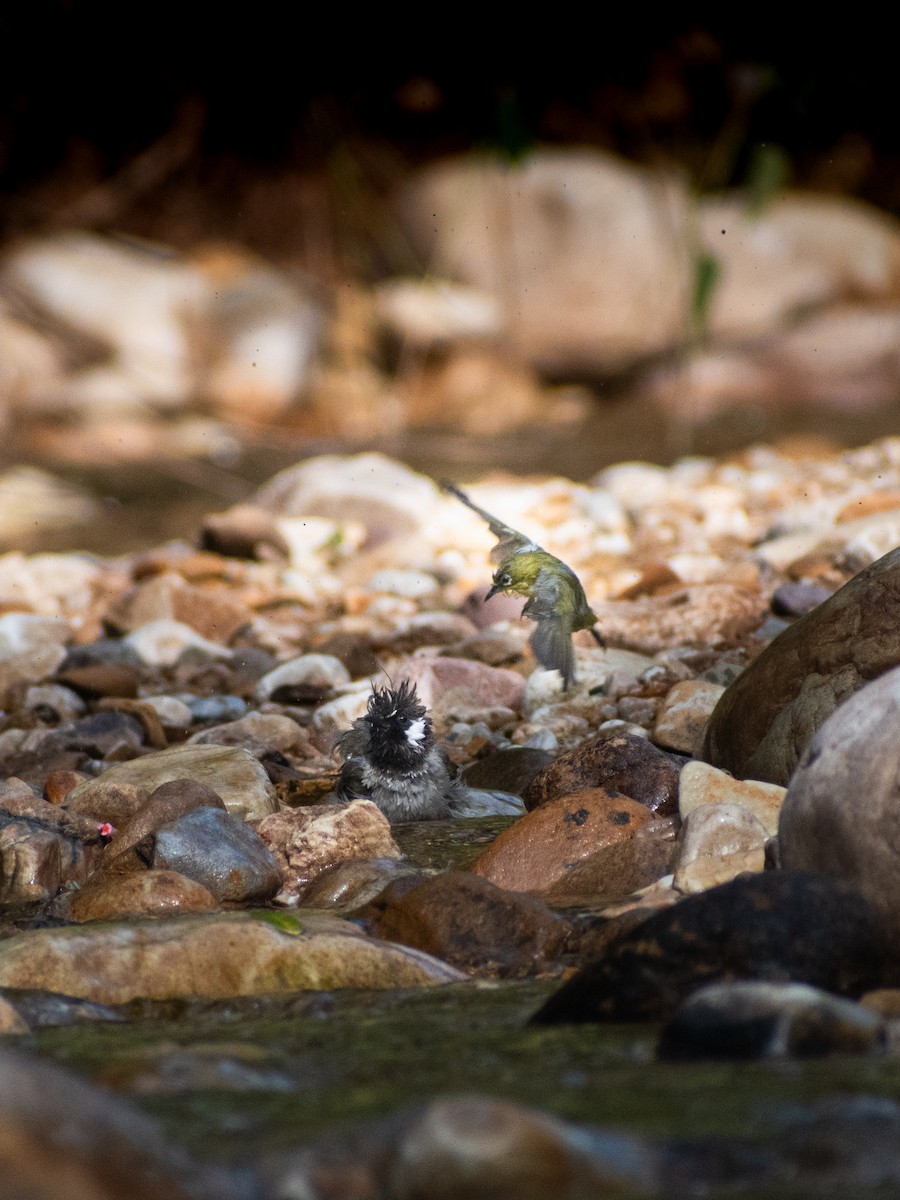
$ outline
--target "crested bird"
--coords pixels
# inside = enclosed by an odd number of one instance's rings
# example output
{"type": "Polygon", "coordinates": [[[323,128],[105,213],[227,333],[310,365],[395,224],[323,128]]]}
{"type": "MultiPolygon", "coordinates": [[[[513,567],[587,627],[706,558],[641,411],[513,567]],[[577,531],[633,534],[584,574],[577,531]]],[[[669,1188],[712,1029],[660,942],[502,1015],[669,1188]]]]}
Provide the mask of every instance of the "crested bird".
{"type": "Polygon", "coordinates": [[[560,670],[565,690],[576,680],[572,633],[587,628],[600,646],[605,644],[595,625],[598,619],[588,604],[581,582],[570,567],[525,535],[511,528],[474,503],[460,488],[444,480],[440,488],[458,499],[485,521],[498,541],[490,553],[490,560],[497,565],[486,600],[500,592],[512,593],[528,597],[522,613],[537,624],[529,642],[537,660],[544,668],[560,670]]]}
{"type": "Polygon", "coordinates": [[[454,816],[454,803],[461,788],[453,776],[448,759],[436,741],[425,706],[420,703],[415,686],[403,681],[398,688],[376,689],[369,698],[365,715],[355,720],[351,728],[339,738],[336,747],[343,760],[335,795],[339,801],[361,798],[372,800],[391,822],[454,816]]]}

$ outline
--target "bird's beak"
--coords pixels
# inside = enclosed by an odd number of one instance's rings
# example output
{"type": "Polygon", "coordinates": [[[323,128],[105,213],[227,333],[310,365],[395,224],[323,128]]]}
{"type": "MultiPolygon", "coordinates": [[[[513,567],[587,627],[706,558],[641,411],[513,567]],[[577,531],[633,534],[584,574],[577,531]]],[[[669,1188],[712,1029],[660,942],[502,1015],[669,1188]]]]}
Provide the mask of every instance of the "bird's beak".
{"type": "Polygon", "coordinates": [[[494,583],[488,592],[484,599],[484,603],[486,603],[494,596],[503,591],[501,585],[494,583]]]}

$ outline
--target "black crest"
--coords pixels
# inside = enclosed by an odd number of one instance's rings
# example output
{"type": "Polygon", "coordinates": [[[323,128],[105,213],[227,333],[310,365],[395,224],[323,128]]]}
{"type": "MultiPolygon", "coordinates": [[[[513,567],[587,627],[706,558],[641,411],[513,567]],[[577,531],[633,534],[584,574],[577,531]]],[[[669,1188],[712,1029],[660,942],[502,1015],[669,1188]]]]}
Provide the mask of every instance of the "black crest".
{"type": "Polygon", "coordinates": [[[432,724],[426,713],[426,708],[419,701],[414,684],[404,681],[396,688],[377,689],[369,699],[365,721],[369,728],[369,754],[373,762],[402,770],[419,762],[433,744],[432,724]],[[410,738],[410,730],[419,721],[423,722],[419,736],[410,738]]]}

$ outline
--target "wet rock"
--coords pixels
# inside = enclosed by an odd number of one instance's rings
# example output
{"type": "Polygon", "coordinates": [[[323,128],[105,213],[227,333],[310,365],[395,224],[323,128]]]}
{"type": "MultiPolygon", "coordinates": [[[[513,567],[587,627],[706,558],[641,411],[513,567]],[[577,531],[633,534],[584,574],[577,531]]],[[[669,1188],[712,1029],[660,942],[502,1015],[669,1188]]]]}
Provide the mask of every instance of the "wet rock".
{"type": "Polygon", "coordinates": [[[530,747],[517,746],[503,748],[468,766],[461,774],[460,780],[469,787],[503,791],[522,797],[537,773],[553,761],[553,755],[547,751],[530,747]]]}
{"type": "Polygon", "coordinates": [[[284,703],[308,703],[322,699],[350,683],[350,675],[346,668],[336,657],[320,654],[305,654],[282,664],[262,677],[256,686],[255,697],[259,704],[271,699],[284,703]]]}
{"type": "Polygon", "coordinates": [[[176,913],[208,911],[216,908],[216,899],[203,885],[172,870],[151,869],[120,875],[107,875],[93,878],[81,888],[69,895],[65,907],[65,914],[71,921],[80,922],[100,920],[106,921],[127,916],[164,916],[176,913]]]}
{"type": "Polygon", "coordinates": [[[801,982],[853,997],[879,985],[885,975],[885,942],[876,913],[860,895],[827,875],[784,870],[743,877],[684,900],[653,915],[609,945],[600,959],[584,967],[549,1000],[533,1019],[539,1023],[652,1020],[667,1016],[684,997],[704,983],[742,979],[801,982]]]}
{"type": "Polygon", "coordinates": [[[352,456],[319,456],[282,471],[264,485],[253,499],[256,504],[277,514],[298,516],[313,515],[361,522],[367,527],[369,544],[379,542],[397,534],[414,532],[428,528],[439,500],[439,494],[433,482],[402,465],[375,452],[352,456]]]}
{"type": "Polygon", "coordinates": [[[453,790],[449,806],[450,816],[459,819],[475,819],[494,816],[518,817],[524,815],[526,810],[520,797],[506,792],[472,788],[464,785],[457,785],[453,790]]]}
{"type": "Polygon", "coordinates": [[[26,682],[33,683],[43,680],[52,675],[65,657],[64,643],[72,636],[69,624],[64,619],[23,612],[8,612],[0,617],[0,695],[16,683],[26,682]]]}
{"type": "Polygon", "coordinates": [[[354,913],[375,936],[423,950],[466,970],[489,970],[505,976],[530,973],[552,963],[561,950],[570,929],[568,924],[535,898],[509,892],[482,878],[452,871],[424,878],[411,876],[393,881],[374,899],[354,913]]]}
{"type": "MultiPolygon", "coordinates": [[[[183,745],[145,755],[139,759],[117,764],[105,772],[101,782],[107,785],[127,784],[153,791],[162,784],[187,778],[208,786],[218,793],[229,811],[245,819],[262,817],[273,811],[276,803],[274,789],[261,765],[245,749],[228,747],[183,745]]],[[[80,803],[96,782],[92,781],[81,785],[70,794],[69,804],[80,803]]]]}
{"type": "Polygon", "coordinates": [[[523,793],[526,805],[530,810],[584,788],[610,787],[644,804],[647,808],[662,815],[673,814],[677,810],[679,769],[673,758],[652,745],[645,739],[626,732],[615,732],[584,743],[558,757],[537,775],[523,793]]]}
{"type": "Polygon", "coordinates": [[[104,870],[125,871],[139,869],[152,863],[154,836],[163,826],[198,808],[209,807],[224,809],[224,803],[218,793],[208,786],[187,778],[180,778],[162,784],[153,791],[131,818],[115,830],[103,858],[104,870]]]}
{"type": "Polygon", "coordinates": [[[723,694],[707,726],[698,757],[735,775],[787,785],[810,738],[842,701],[867,682],[900,662],[900,650],[897,593],[900,588],[900,548],[889,553],[849,581],[830,598],[782,632],[723,694]]]}
{"type": "Polygon", "coordinates": [[[109,823],[119,830],[149,801],[150,792],[147,788],[127,783],[118,783],[109,779],[108,774],[95,780],[83,781],[88,785],[78,790],[78,785],[66,793],[65,806],[68,811],[90,817],[99,823],[109,823]]]}
{"type": "Polygon", "coordinates": [[[37,796],[20,781],[8,781],[0,786],[0,904],[9,907],[41,903],[53,898],[68,883],[81,883],[88,877],[97,859],[100,847],[100,838],[96,823],[85,817],[69,813],[37,796]]]}
{"type": "Polygon", "coordinates": [[[662,1031],[658,1056],[671,1060],[807,1058],[839,1053],[869,1053],[882,1050],[887,1042],[884,1021],[862,1005],[801,983],[732,982],[705,986],[683,1001],[662,1031]]]}
{"type": "Polygon", "coordinates": [[[317,908],[335,908],[346,910],[362,906],[379,894],[392,879],[413,873],[422,874],[419,870],[395,858],[360,858],[341,861],[325,868],[305,887],[300,898],[300,907],[317,908]]]}
{"type": "Polygon", "coordinates": [[[175,871],[200,884],[220,903],[262,903],[272,898],[282,885],[282,875],[278,863],[258,835],[241,820],[220,808],[200,806],[157,829],[152,861],[154,867],[175,871]]]}
{"type": "Polygon", "coordinates": [[[214,660],[230,657],[230,652],[221,645],[203,637],[187,624],[166,617],[148,622],[137,627],[124,639],[138,655],[141,661],[150,666],[174,666],[187,651],[195,651],[206,658],[214,660]]]}
{"type": "Polygon", "coordinates": [[[611,789],[595,788],[559,797],[534,810],[502,832],[472,866],[472,871],[499,886],[517,891],[546,892],[559,883],[580,862],[607,846],[627,839],[652,818],[646,807],[611,789]]]}
{"type": "Polygon", "coordinates": [[[784,798],[778,830],[781,859],[785,867],[828,871],[865,896],[895,931],[900,928],[900,854],[896,833],[900,757],[895,732],[900,703],[900,668],[895,668],[854,693],[819,728],[808,744],[784,798]]]}
{"type": "Polygon", "coordinates": [[[57,771],[50,774],[44,782],[44,797],[52,804],[59,805],[64,803],[68,795],[85,777],[73,771],[57,771]]]}
{"type": "Polygon", "coordinates": [[[692,755],[698,745],[709,717],[724,690],[722,686],[707,681],[696,679],[676,683],[667,694],[657,715],[653,730],[654,741],[667,748],[692,755]]]}
{"type": "Polygon", "coordinates": [[[283,875],[283,886],[278,898],[280,903],[293,904],[310,881],[326,868],[340,861],[365,858],[398,858],[401,852],[392,838],[390,824],[375,804],[366,800],[356,800],[341,804],[310,805],[302,808],[272,814],[255,825],[256,832],[273,853],[283,875]]]}
{"type": "Polygon", "coordinates": [[[156,1123],[123,1097],[95,1087],[60,1067],[8,1050],[0,1051],[0,1126],[4,1147],[4,1194],[29,1200],[58,1200],[61,1196],[79,1200],[113,1200],[127,1195],[131,1200],[247,1200],[246,1189],[229,1173],[192,1160],[162,1133],[156,1123]]]}
{"type": "Polygon", "coordinates": [[[752,780],[739,780],[703,762],[688,762],[682,769],[679,781],[679,810],[683,819],[700,806],[720,804],[738,805],[750,812],[760,821],[769,836],[777,834],[779,815],[786,791],[778,785],[752,780]]]}
{"type": "Polygon", "coordinates": [[[421,703],[430,708],[438,703],[453,689],[465,689],[474,694],[480,707],[500,706],[516,710],[521,704],[525,686],[522,676],[510,670],[488,666],[471,660],[440,656],[436,657],[417,657],[406,661],[403,665],[400,677],[415,685],[421,703]]]}
{"type": "Polygon", "coordinates": [[[572,865],[571,870],[557,879],[543,897],[551,905],[591,905],[610,898],[619,900],[655,883],[671,871],[676,849],[677,818],[665,817],[651,820],[635,829],[632,836],[603,847],[572,865]]]}
{"type": "Polygon", "coordinates": [[[258,919],[240,914],[197,915],[139,923],[95,926],[91,924],[34,930],[0,941],[0,987],[42,988],[110,1005],[138,998],[225,997],[300,990],[348,987],[418,987],[458,980],[461,975],[453,968],[413,949],[389,945],[367,937],[342,919],[308,912],[301,918],[275,912],[258,919]]]}
{"type": "Polygon", "coordinates": [[[681,835],[681,844],[674,870],[674,886],[683,893],[692,894],[727,882],[743,872],[762,871],[765,866],[765,846],[768,835],[766,829],[754,814],[737,804],[720,803],[712,805],[703,805],[691,811],[685,821],[681,835]]]}

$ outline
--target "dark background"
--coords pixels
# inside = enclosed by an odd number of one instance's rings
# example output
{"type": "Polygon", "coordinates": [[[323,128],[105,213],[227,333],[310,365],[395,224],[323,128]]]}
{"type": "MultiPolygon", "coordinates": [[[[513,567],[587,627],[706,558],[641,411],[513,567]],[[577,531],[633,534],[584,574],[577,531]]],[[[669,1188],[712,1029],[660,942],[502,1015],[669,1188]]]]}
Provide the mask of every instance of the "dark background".
{"type": "Polygon", "coordinates": [[[162,4],[115,7],[74,1],[0,7],[0,238],[69,225],[155,237],[179,246],[209,236],[239,239],[266,254],[285,257],[327,276],[355,272],[370,276],[406,267],[378,236],[379,204],[410,167],[438,156],[488,146],[514,158],[536,142],[602,145],[635,161],[675,166],[702,191],[746,182],[760,146],[780,148],[785,176],[798,185],[861,196],[893,211],[900,208],[900,135],[897,122],[895,46],[884,30],[867,24],[801,24],[766,20],[764,15],[650,16],[638,5],[633,15],[583,17],[556,8],[538,25],[515,21],[508,12],[427,9],[416,19],[381,9],[361,14],[338,7],[252,5],[234,9],[162,4]],[[327,254],[312,251],[308,230],[327,227],[327,254]]]}

